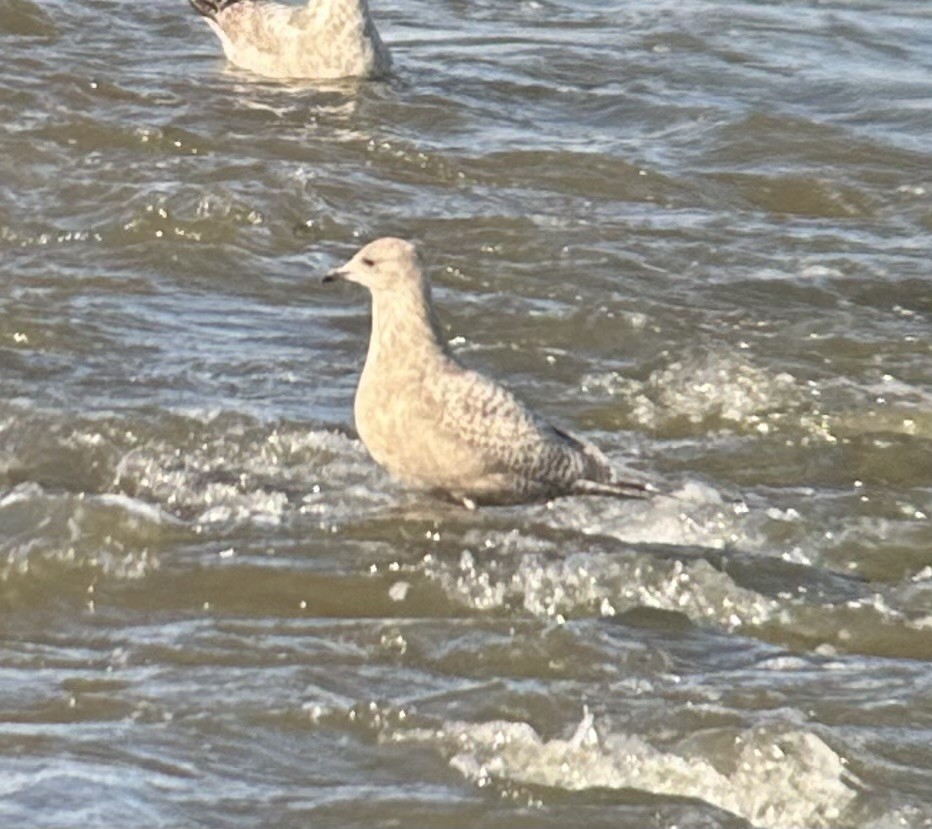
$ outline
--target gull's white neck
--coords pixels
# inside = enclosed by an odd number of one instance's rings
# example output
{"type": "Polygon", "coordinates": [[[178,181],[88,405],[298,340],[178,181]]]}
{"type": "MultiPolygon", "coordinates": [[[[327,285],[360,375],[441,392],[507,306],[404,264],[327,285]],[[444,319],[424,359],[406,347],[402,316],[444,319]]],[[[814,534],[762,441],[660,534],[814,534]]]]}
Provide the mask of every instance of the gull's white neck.
{"type": "Polygon", "coordinates": [[[403,290],[375,291],[372,297],[372,327],[366,363],[366,367],[379,365],[385,368],[407,364],[413,359],[429,359],[446,355],[447,349],[431,300],[429,285],[409,286],[403,290]]]}

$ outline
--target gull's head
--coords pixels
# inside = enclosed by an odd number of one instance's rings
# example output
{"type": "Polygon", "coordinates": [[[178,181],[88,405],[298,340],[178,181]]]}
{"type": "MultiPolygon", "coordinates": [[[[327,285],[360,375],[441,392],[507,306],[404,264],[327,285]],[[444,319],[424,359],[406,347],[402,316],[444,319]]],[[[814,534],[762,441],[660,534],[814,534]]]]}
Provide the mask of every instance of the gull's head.
{"type": "Polygon", "coordinates": [[[373,293],[377,292],[419,289],[423,288],[423,275],[417,252],[413,244],[399,238],[385,237],[376,240],[368,244],[356,253],[347,263],[323,276],[323,282],[331,282],[340,279],[358,283],[370,289],[373,293]]]}

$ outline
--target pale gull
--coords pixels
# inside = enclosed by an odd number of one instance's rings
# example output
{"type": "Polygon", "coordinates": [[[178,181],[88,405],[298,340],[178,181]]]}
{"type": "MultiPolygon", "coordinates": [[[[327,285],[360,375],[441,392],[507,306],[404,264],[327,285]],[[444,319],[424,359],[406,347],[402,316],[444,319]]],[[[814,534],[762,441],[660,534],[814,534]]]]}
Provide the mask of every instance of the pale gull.
{"type": "Polygon", "coordinates": [[[462,365],[450,350],[442,335],[431,300],[430,286],[413,245],[399,238],[383,238],[366,245],[348,263],[324,276],[325,282],[343,279],[365,285],[372,294],[372,327],[367,356],[356,394],[354,412],[359,436],[376,462],[407,485],[439,492],[473,509],[478,504],[512,504],[576,494],[642,497],[652,489],[648,484],[618,480],[605,456],[596,447],[549,424],[496,382],[462,365]]]}
{"type": "Polygon", "coordinates": [[[388,49],[381,40],[369,12],[367,0],[310,0],[304,8],[261,0],[190,0],[193,7],[203,16],[219,38],[227,58],[231,63],[265,77],[284,79],[333,79],[353,77],[377,77],[387,73],[392,63],[388,49]]]}

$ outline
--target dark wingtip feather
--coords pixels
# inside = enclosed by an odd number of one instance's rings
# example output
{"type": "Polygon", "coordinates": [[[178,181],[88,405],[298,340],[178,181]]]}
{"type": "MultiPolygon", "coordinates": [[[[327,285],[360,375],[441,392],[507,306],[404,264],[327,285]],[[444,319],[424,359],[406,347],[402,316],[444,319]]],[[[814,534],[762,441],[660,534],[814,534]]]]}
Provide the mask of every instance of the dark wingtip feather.
{"type": "Polygon", "coordinates": [[[201,15],[207,17],[215,17],[225,9],[242,0],[189,0],[193,8],[201,15]]]}
{"type": "Polygon", "coordinates": [[[645,499],[656,493],[657,489],[650,484],[628,481],[599,482],[587,480],[574,481],[572,490],[574,494],[591,495],[599,495],[624,498],[645,499]]]}
{"type": "Polygon", "coordinates": [[[218,11],[216,2],[211,2],[211,0],[189,0],[190,4],[194,10],[203,16],[208,17],[214,17],[218,11]]]}

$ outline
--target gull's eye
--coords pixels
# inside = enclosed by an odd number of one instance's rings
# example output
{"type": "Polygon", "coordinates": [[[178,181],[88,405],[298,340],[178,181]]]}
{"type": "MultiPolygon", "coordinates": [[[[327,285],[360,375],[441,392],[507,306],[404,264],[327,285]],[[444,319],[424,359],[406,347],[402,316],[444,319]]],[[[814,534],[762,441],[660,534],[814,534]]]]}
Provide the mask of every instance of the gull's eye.
{"type": "Polygon", "coordinates": [[[376,264],[375,263],[371,258],[363,258],[363,264],[367,266],[368,267],[372,267],[376,264]]]}

